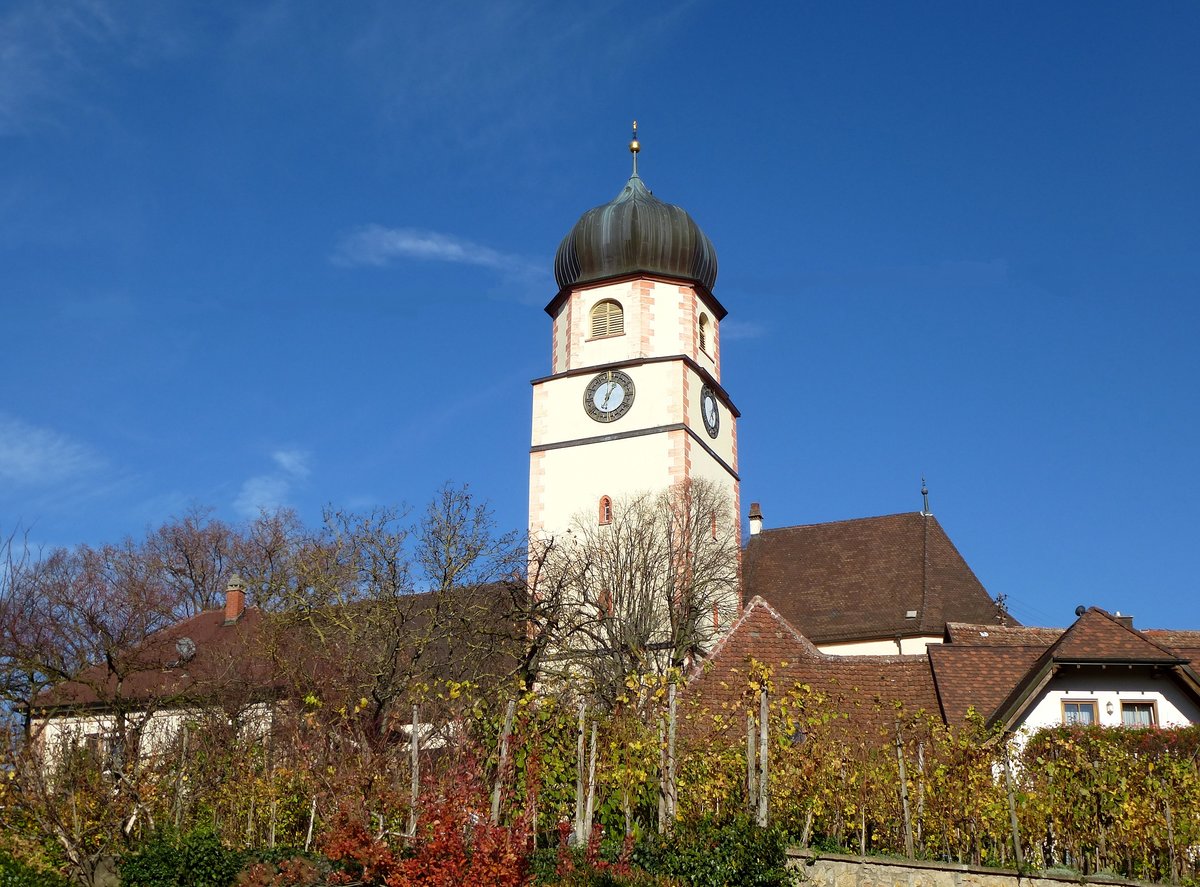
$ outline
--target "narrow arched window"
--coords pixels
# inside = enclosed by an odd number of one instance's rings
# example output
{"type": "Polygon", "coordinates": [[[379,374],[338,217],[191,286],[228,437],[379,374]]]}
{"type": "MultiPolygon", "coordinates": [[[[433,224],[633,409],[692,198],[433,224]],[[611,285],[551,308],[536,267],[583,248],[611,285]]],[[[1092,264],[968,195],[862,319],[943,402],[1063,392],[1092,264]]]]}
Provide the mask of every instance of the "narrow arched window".
{"type": "Polygon", "coordinates": [[[591,336],[594,338],[620,335],[624,333],[623,310],[621,304],[613,300],[608,299],[598,302],[591,310],[591,336]]]}
{"type": "Polygon", "coordinates": [[[701,313],[699,320],[698,334],[699,338],[699,349],[707,353],[709,349],[708,344],[711,332],[710,328],[711,324],[707,314],[701,313]]]}
{"type": "Polygon", "coordinates": [[[600,525],[606,525],[611,524],[613,517],[612,499],[607,496],[602,496],[599,501],[598,514],[598,521],[600,525]]]}

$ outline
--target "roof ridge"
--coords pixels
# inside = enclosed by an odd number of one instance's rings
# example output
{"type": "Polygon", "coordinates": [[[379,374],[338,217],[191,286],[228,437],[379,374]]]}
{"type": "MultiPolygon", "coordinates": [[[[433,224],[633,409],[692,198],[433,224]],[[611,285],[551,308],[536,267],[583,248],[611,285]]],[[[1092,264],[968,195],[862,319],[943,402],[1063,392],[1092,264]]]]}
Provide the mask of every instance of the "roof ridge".
{"type": "Polygon", "coordinates": [[[763,608],[771,618],[785,627],[807,652],[814,654],[814,659],[819,660],[826,656],[813,643],[793,626],[761,596],[755,594],[746,605],[741,614],[725,634],[704,658],[693,666],[686,683],[690,684],[704,674],[704,664],[715,659],[755,609],[763,608]]]}
{"type": "MultiPolygon", "coordinates": [[[[862,523],[900,517],[913,516],[921,516],[921,512],[899,512],[889,514],[852,518],[846,518],[828,521],[821,521],[809,523],[763,529],[761,534],[770,533],[776,533],[788,530],[794,530],[829,526],[850,523],[862,523]]],[[[931,514],[927,516],[936,521],[936,517],[931,514]]]]}
{"type": "Polygon", "coordinates": [[[1157,648],[1163,652],[1176,658],[1180,658],[1177,651],[1169,648],[1147,636],[1141,631],[1128,624],[1102,608],[1098,607],[1093,607],[1098,613],[1105,617],[1111,622],[1134,635],[1141,640],[1150,644],[1157,648]]]}

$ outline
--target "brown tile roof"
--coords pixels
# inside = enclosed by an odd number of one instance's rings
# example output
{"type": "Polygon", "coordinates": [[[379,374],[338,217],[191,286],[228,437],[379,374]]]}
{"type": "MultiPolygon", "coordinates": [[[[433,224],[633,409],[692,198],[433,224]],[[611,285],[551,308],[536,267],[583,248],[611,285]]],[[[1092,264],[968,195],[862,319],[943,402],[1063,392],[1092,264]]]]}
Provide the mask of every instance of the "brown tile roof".
{"type": "Polygon", "coordinates": [[[1179,653],[1181,657],[1188,659],[1192,668],[1200,670],[1200,631],[1190,630],[1145,629],[1142,633],[1155,642],[1162,644],[1179,653]]]}
{"type": "Polygon", "coordinates": [[[946,625],[945,641],[956,646],[1032,646],[1048,647],[1061,636],[1065,629],[991,624],[978,624],[951,622],[946,625]]]}
{"type": "Polygon", "coordinates": [[[1100,608],[1093,607],[1086,610],[1048,651],[1055,661],[1087,662],[1116,660],[1120,661],[1176,663],[1182,659],[1178,654],[1100,608]]]}
{"type": "Polygon", "coordinates": [[[769,530],[752,537],[745,549],[744,580],[747,597],[758,595],[771,602],[789,622],[815,642],[931,634],[941,635],[947,622],[996,623],[996,605],[932,514],[909,513],[769,530]]]}
{"type": "Polygon", "coordinates": [[[972,708],[986,720],[991,717],[1046,651],[1046,645],[1020,646],[976,645],[959,647],[956,643],[928,646],[929,663],[934,679],[942,717],[948,724],[959,725],[965,722],[968,712],[972,708]]]}
{"type": "Polygon", "coordinates": [[[175,704],[194,697],[236,692],[269,693],[272,689],[270,659],[264,652],[264,619],[261,610],[248,607],[237,622],[226,626],[224,609],[205,611],[154,633],[119,663],[123,678],[119,686],[116,676],[100,665],[86,669],[78,678],[50,688],[39,697],[36,706],[42,708],[103,706],[119,698],[127,701],[152,700],[161,705],[175,704]],[[183,662],[175,644],[185,637],[195,644],[194,657],[183,662]]]}
{"type": "Polygon", "coordinates": [[[757,596],[750,601],[742,615],[710,656],[692,672],[688,685],[689,695],[711,710],[737,710],[747,701],[751,658],[772,669],[771,680],[778,693],[800,684],[826,697],[832,708],[845,714],[847,728],[870,729],[896,718],[895,703],[899,702],[910,714],[922,710],[937,714],[938,704],[927,659],[917,656],[840,656],[823,654],[767,602],[757,596]]]}

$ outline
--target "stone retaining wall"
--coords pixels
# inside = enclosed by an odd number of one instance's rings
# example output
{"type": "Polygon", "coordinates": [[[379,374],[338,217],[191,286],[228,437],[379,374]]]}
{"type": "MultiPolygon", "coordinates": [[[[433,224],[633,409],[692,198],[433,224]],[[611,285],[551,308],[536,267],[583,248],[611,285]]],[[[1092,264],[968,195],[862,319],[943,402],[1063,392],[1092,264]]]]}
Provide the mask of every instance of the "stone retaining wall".
{"type": "Polygon", "coordinates": [[[982,868],[952,863],[941,863],[880,857],[862,857],[834,854],[824,854],[792,848],[789,852],[789,866],[802,871],[805,883],[818,887],[1013,887],[1019,883],[1022,887],[1062,887],[1066,884],[1127,885],[1143,885],[1144,882],[1127,881],[1109,876],[1079,876],[1040,874],[1036,876],[1019,876],[1015,870],[982,868]]]}

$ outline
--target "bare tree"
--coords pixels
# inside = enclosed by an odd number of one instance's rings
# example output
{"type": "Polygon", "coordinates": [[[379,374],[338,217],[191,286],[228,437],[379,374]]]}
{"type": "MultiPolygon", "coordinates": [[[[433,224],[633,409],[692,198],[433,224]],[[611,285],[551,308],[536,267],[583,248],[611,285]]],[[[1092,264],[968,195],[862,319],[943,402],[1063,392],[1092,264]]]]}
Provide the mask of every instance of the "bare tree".
{"type": "Polygon", "coordinates": [[[281,661],[299,664],[290,677],[322,697],[340,696],[361,711],[364,738],[379,743],[397,723],[408,723],[408,702],[421,687],[439,679],[495,678],[514,670],[517,632],[509,573],[518,559],[514,534],[497,535],[489,508],[475,500],[467,487],[443,486],[416,522],[402,509],[379,509],[363,514],[333,510],[326,513],[323,528],[305,548],[304,562],[292,571],[301,579],[277,620],[282,645],[297,644],[311,651],[305,656],[280,656],[281,661]]]}
{"type": "Polygon", "coordinates": [[[609,705],[619,695],[628,675],[683,667],[712,646],[722,629],[728,626],[738,608],[738,553],[736,519],[726,493],[716,484],[701,479],[678,484],[662,492],[636,495],[614,504],[611,522],[598,524],[594,513],[578,515],[566,533],[531,547],[530,569],[532,626],[543,635],[533,640],[541,645],[541,668],[546,674],[577,679],[583,676],[591,694],[609,705]]]}

